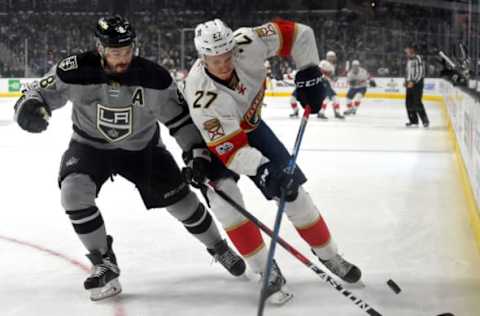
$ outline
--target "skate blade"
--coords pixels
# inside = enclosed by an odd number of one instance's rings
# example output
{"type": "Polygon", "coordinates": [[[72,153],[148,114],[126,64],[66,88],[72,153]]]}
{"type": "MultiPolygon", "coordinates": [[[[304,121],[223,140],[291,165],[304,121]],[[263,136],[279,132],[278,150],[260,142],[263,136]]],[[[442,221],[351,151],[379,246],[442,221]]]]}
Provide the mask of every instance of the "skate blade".
{"type": "Polygon", "coordinates": [[[272,294],[268,297],[268,301],[270,304],[279,306],[284,304],[291,300],[292,299],[294,295],[293,294],[289,289],[284,286],[283,286],[280,291],[276,292],[272,294]]]}
{"type": "Polygon", "coordinates": [[[117,278],[116,278],[107,283],[104,287],[100,288],[91,289],[90,292],[90,299],[93,301],[97,301],[105,299],[116,295],[120,293],[122,290],[120,283],[117,278]]]}

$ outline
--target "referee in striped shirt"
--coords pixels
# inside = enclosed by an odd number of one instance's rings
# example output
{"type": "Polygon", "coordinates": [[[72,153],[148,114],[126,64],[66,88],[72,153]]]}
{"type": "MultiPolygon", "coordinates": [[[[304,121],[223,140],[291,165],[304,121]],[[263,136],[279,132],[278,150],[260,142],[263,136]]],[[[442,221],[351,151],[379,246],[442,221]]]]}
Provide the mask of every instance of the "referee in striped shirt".
{"type": "Polygon", "coordinates": [[[407,127],[417,127],[419,122],[419,117],[422,122],[424,127],[429,127],[429,120],[422,101],[425,72],[425,66],[422,57],[417,54],[417,49],[414,44],[410,44],[405,49],[407,60],[406,77],[405,81],[406,91],[406,105],[409,122],[405,123],[407,127]]]}

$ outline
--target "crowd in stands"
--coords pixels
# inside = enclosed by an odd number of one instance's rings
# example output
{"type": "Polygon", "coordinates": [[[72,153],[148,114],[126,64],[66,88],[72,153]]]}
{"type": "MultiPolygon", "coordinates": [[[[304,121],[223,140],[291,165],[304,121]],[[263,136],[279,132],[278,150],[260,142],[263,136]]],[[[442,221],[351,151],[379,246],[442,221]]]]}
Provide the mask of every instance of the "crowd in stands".
{"type": "MultiPolygon", "coordinates": [[[[439,10],[413,8],[409,10],[402,6],[392,6],[384,13],[372,16],[365,16],[342,10],[335,12],[303,11],[267,10],[269,1],[263,1],[265,7],[253,9],[251,0],[232,1],[192,1],[193,5],[186,5],[186,1],[155,0],[138,0],[134,10],[129,11],[128,17],[137,30],[140,55],[159,63],[170,69],[183,70],[191,65],[196,60],[196,53],[194,49],[192,28],[198,23],[219,16],[233,28],[257,25],[274,18],[287,18],[310,25],[315,31],[319,52],[322,56],[329,50],[336,51],[340,66],[354,59],[359,59],[373,75],[400,76],[404,73],[405,59],[403,49],[407,43],[415,42],[419,45],[420,51],[428,60],[435,49],[444,49],[459,36],[452,31],[451,13],[439,10]],[[149,9],[159,3],[164,4],[157,10],[149,9]],[[207,5],[212,2],[216,10],[209,10],[207,5]],[[238,12],[250,12],[255,14],[243,14],[238,12]]],[[[81,7],[78,0],[17,0],[15,9],[0,13],[0,53],[3,57],[0,61],[0,76],[6,77],[25,76],[38,76],[44,74],[62,57],[95,48],[94,31],[95,23],[99,17],[105,15],[109,10],[104,1],[94,0],[83,0],[81,7]],[[32,8],[31,3],[35,3],[36,7],[32,8]]],[[[277,59],[271,60],[273,76],[279,77],[293,67],[291,61],[277,59]]],[[[438,71],[434,61],[428,63],[427,75],[436,75],[438,71]]]]}

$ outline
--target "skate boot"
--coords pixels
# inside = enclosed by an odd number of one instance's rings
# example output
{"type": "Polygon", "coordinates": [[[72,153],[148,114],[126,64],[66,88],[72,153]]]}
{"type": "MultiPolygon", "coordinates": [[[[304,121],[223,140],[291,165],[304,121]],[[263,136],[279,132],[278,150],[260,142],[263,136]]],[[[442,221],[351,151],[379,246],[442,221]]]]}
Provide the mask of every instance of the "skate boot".
{"type": "Polygon", "coordinates": [[[326,115],[324,113],[320,112],[319,112],[318,111],[317,118],[325,120],[328,120],[328,116],[327,118],[326,115]]]}
{"type": "Polygon", "coordinates": [[[342,120],[346,118],[340,113],[341,112],[335,111],[335,115],[334,115],[336,119],[342,119],[342,120]]]}
{"type": "Polygon", "coordinates": [[[233,276],[240,276],[244,273],[246,269],[246,265],[243,259],[238,255],[230,248],[225,240],[222,240],[215,245],[213,249],[206,248],[207,250],[214,259],[224,266],[233,276]]]}
{"type": "Polygon", "coordinates": [[[344,111],[343,115],[346,116],[352,115],[355,114],[354,111],[354,109],[352,108],[347,109],[349,110],[344,111]]]}
{"type": "MultiPolygon", "coordinates": [[[[272,270],[270,275],[269,282],[268,286],[266,290],[266,297],[270,303],[277,305],[282,305],[289,301],[289,300],[293,298],[293,293],[287,288],[286,283],[286,279],[282,274],[275,260],[273,260],[272,270]]],[[[263,272],[261,275],[262,277],[261,281],[263,284],[263,272]]]]}
{"type": "Polygon", "coordinates": [[[407,127],[418,127],[418,123],[407,122],[405,125],[407,127]]]}
{"type": "Polygon", "coordinates": [[[359,281],[361,277],[361,270],[355,265],[350,263],[338,254],[337,253],[334,257],[328,260],[323,260],[319,258],[320,262],[334,274],[340,278],[344,281],[350,283],[355,283],[359,281]]]}
{"type": "Polygon", "coordinates": [[[296,110],[288,116],[291,118],[298,118],[299,114],[298,108],[297,110],[296,110]]]}
{"type": "Polygon", "coordinates": [[[355,115],[356,115],[357,109],[358,108],[353,108],[352,110],[352,114],[355,115]]]}
{"type": "Polygon", "coordinates": [[[101,300],[119,294],[121,291],[121,286],[118,280],[120,274],[115,255],[113,252],[112,247],[113,238],[107,235],[108,249],[107,253],[103,255],[98,251],[94,251],[86,255],[92,263],[92,271],[89,277],[84,282],[84,288],[90,292],[90,299],[93,301],[101,300]]]}

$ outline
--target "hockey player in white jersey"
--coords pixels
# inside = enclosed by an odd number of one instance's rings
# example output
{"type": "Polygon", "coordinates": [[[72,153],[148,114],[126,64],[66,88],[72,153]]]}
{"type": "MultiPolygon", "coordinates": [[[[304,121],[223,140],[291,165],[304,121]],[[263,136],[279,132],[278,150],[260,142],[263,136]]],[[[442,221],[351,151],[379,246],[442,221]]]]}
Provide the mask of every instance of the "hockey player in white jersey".
{"type": "Polygon", "coordinates": [[[377,85],[371,77],[369,73],[364,68],[360,66],[360,62],[357,60],[352,61],[352,69],[348,72],[347,77],[347,81],[349,86],[349,90],[347,92],[347,109],[344,113],[344,115],[355,115],[360,105],[362,99],[366,93],[368,84],[373,87],[377,85]]]}
{"type": "Polygon", "coordinates": [[[321,119],[328,119],[325,112],[329,104],[333,108],[334,112],[334,117],[338,119],[344,119],[344,116],[340,112],[340,104],[336,97],[336,93],[333,87],[338,79],[336,73],[336,61],[337,63],[336,53],[333,51],[328,51],[326,55],[326,60],[322,60],[319,66],[329,85],[327,87],[327,94],[320,111],[317,116],[321,119]]]}
{"type": "MultiPolygon", "coordinates": [[[[249,176],[266,198],[278,200],[282,188],[287,191],[287,204],[285,212],[299,234],[311,248],[313,252],[328,269],[346,282],[357,282],[361,277],[361,270],[340,256],[326,223],[311,198],[302,185],[307,179],[299,167],[295,168],[295,173],[291,178],[284,171],[290,156],[286,148],[261,118],[261,105],[265,91],[266,70],[263,66],[265,59],[277,55],[284,57],[291,56],[299,69],[295,78],[298,98],[302,106],[310,105],[314,114],[319,111],[325,92],[313,30],[308,26],[290,21],[280,20],[252,28],[241,28],[234,33],[219,19],[198,25],[195,30],[195,45],[200,57],[191,68],[185,82],[184,95],[189,106],[192,120],[199,129],[212,154],[212,159],[217,159],[236,174],[249,176]]],[[[212,210],[225,228],[234,244],[250,265],[254,263],[253,269],[261,274],[266,264],[266,250],[261,239],[238,242],[248,230],[259,230],[225,201],[222,208],[212,205],[212,210]]],[[[242,195],[235,181],[228,179],[217,179],[216,186],[228,194],[240,205],[244,205],[242,195]]],[[[272,283],[278,282],[285,283],[283,276],[277,274],[278,268],[275,264],[272,283]]],[[[222,199],[210,190],[207,195],[212,200],[222,199]]]]}

